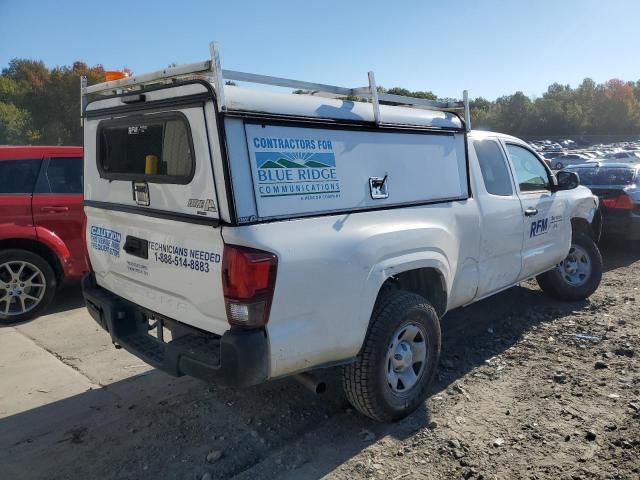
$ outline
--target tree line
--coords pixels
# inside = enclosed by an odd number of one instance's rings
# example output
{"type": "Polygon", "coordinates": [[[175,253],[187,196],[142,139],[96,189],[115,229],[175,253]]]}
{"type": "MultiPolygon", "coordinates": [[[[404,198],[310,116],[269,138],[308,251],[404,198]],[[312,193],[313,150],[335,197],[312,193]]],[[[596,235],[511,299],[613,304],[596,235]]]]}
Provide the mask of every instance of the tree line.
{"type": "MultiPolygon", "coordinates": [[[[473,128],[492,130],[523,137],[542,136],[558,136],[573,137],[585,135],[640,134],[640,80],[635,82],[615,79],[599,84],[587,78],[577,88],[553,83],[541,97],[531,98],[520,92],[500,97],[493,102],[480,97],[470,102],[471,116],[473,128]]],[[[0,75],[0,144],[49,144],[82,145],[82,132],[79,120],[80,105],[79,80],[81,75],[86,75],[90,85],[104,81],[106,71],[101,64],[91,67],[79,61],[70,66],[47,68],[43,62],[24,59],[12,59],[0,75]]],[[[383,92],[437,100],[437,95],[429,91],[412,91],[399,87],[387,89],[379,87],[383,92]]]]}
{"type": "Polygon", "coordinates": [[[520,92],[498,98],[494,102],[479,97],[470,103],[471,121],[473,128],[499,131],[522,137],[564,136],[569,137],[600,135],[640,134],[640,80],[635,82],[613,79],[600,84],[587,77],[577,88],[556,83],[552,84],[541,97],[532,99],[520,92]]]}
{"type": "Polygon", "coordinates": [[[76,62],[71,66],[56,67],[52,69],[47,68],[43,62],[24,59],[12,59],[0,75],[0,144],[41,144],[82,145],[82,130],[80,124],[80,75],[86,75],[90,84],[104,81],[105,71],[101,64],[90,68],[84,62],[76,62]]]}
{"type": "MultiPolygon", "coordinates": [[[[511,95],[502,96],[493,101],[480,97],[470,101],[470,110],[471,122],[474,129],[490,130],[522,137],[569,137],[640,134],[640,80],[635,82],[612,79],[600,84],[587,77],[576,89],[568,85],[553,83],[541,97],[531,98],[519,91],[511,95]]],[[[414,92],[398,87],[390,89],[379,87],[381,92],[436,100],[437,96],[431,92],[420,91],[414,92]]]]}

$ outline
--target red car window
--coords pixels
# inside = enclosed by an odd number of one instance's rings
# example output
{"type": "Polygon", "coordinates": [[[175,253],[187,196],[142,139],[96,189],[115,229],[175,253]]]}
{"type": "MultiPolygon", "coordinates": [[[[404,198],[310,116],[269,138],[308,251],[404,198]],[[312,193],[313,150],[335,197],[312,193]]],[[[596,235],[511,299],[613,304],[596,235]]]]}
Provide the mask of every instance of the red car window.
{"type": "Polygon", "coordinates": [[[83,164],[82,159],[76,158],[68,158],[56,157],[50,159],[45,172],[41,175],[36,188],[36,193],[69,194],[83,194],[83,164]]]}
{"type": "Polygon", "coordinates": [[[4,160],[0,161],[0,194],[31,194],[41,166],[41,160],[37,159],[22,159],[18,160],[4,160]]]}

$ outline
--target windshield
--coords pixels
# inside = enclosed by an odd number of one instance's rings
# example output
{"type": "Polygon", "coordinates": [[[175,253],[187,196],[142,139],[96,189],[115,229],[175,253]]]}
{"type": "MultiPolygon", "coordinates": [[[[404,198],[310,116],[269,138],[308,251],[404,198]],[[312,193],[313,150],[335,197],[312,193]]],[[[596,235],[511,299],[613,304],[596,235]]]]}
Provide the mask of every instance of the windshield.
{"type": "Polygon", "coordinates": [[[588,186],[628,185],[634,183],[635,170],[622,167],[617,168],[572,168],[570,171],[577,173],[580,179],[580,184],[588,186]]]}

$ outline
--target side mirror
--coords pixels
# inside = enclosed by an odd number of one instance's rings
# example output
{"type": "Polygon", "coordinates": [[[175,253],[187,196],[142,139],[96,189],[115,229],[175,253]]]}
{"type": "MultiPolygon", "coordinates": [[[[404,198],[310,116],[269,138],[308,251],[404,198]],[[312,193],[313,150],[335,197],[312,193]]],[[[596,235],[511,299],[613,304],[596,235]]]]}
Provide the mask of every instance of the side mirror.
{"type": "Polygon", "coordinates": [[[564,170],[556,173],[557,183],[557,190],[571,190],[577,188],[580,184],[580,182],[578,174],[574,172],[564,170]]]}

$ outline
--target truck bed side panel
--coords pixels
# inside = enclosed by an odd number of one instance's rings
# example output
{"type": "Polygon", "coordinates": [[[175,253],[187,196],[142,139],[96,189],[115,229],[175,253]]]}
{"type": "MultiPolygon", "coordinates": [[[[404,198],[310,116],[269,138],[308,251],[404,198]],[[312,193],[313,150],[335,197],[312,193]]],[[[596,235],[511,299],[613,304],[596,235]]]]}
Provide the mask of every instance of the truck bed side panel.
{"type": "Polygon", "coordinates": [[[474,296],[477,279],[474,254],[477,249],[477,208],[472,199],[466,201],[452,202],[406,208],[319,217],[222,229],[225,242],[249,246],[275,252],[278,256],[278,273],[274,298],[267,330],[271,349],[271,376],[279,376],[357,355],[365,336],[374,301],[381,285],[388,276],[413,268],[433,267],[442,269],[451,298],[457,298],[458,305],[474,296]],[[471,275],[459,275],[463,270],[471,275]]]}

